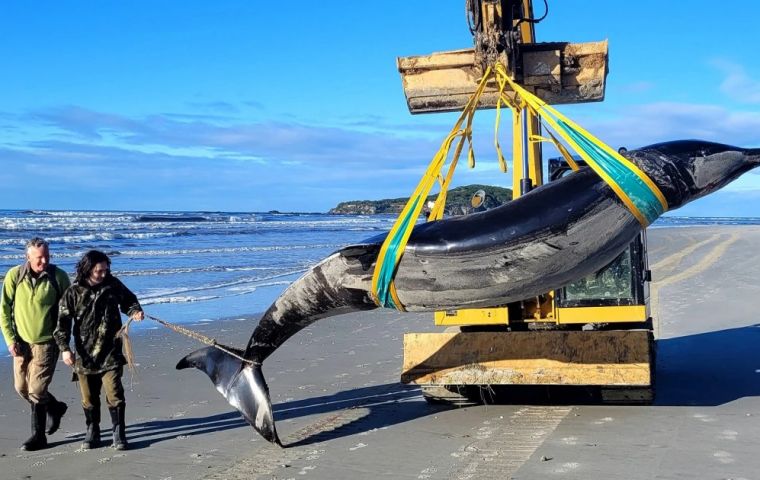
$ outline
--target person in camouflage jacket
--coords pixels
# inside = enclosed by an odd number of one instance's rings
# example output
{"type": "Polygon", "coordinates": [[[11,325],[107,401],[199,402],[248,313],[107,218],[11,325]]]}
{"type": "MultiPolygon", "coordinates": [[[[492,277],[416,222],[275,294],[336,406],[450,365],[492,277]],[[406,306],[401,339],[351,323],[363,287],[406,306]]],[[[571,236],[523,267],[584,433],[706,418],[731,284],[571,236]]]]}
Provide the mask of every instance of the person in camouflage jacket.
{"type": "Polygon", "coordinates": [[[82,447],[86,449],[97,447],[100,442],[100,389],[104,388],[113,426],[113,447],[120,450],[128,448],[125,433],[125,397],[121,378],[126,360],[122,351],[122,340],[115,336],[122,326],[121,312],[138,321],[143,320],[144,314],[136,296],[118,279],[110,274],[110,258],[105,254],[95,249],[87,252],[77,264],[75,282],[65,291],[59,304],[58,321],[54,336],[61,351],[64,363],[73,367],[79,382],[87,428],[87,432],[82,447]],[[69,348],[73,329],[76,354],[69,348]]]}

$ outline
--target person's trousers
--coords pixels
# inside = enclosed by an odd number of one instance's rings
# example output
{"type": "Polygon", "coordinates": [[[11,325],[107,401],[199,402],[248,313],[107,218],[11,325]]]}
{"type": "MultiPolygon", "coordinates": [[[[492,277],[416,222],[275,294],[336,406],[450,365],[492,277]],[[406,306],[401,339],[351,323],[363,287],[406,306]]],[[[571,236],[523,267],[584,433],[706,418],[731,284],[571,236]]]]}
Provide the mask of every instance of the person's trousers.
{"type": "Polygon", "coordinates": [[[48,388],[52,380],[59,353],[59,349],[54,340],[43,343],[23,345],[20,356],[13,357],[14,367],[14,386],[18,394],[25,400],[32,403],[47,404],[49,400],[48,388]]]}
{"type": "Polygon", "coordinates": [[[122,368],[120,368],[96,374],[78,374],[78,378],[82,400],[82,405],[84,409],[100,408],[100,394],[101,388],[105,390],[106,402],[109,408],[115,408],[125,403],[124,389],[121,380],[122,372],[122,368]]]}

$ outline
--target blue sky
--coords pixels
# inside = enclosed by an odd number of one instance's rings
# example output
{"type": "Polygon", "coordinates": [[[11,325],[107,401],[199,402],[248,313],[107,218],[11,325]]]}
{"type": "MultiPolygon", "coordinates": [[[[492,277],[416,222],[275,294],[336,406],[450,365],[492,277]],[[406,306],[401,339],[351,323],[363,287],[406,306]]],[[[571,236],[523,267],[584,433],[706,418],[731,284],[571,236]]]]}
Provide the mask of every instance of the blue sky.
{"type": "MultiPolygon", "coordinates": [[[[344,200],[408,196],[456,117],[451,114],[415,115],[408,114],[395,58],[472,46],[461,0],[387,0],[383,2],[295,2],[291,12],[279,2],[235,1],[134,1],[92,1],[2,2],[0,12],[0,208],[267,211],[325,211],[344,200]]],[[[697,138],[744,146],[760,146],[760,68],[757,33],[760,4],[739,0],[679,2],[644,1],[549,0],[549,16],[537,26],[538,41],[609,41],[610,63],[605,102],[559,108],[611,145],[633,148],[660,141],[697,138]]],[[[760,172],[751,172],[718,193],[674,212],[685,215],[760,216],[760,172]]],[[[510,176],[499,173],[490,144],[493,112],[481,111],[476,124],[476,169],[459,168],[455,184],[484,183],[511,186],[510,176]]],[[[509,130],[505,124],[503,145],[509,147],[509,130]]]]}

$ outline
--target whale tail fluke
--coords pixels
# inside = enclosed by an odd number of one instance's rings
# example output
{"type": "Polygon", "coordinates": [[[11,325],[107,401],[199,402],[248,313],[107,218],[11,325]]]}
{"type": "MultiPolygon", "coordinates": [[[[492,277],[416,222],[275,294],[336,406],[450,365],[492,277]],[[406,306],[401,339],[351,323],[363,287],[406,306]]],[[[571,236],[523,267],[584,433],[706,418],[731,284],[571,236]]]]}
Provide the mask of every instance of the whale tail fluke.
{"type": "Polygon", "coordinates": [[[207,374],[217,389],[233,407],[237,409],[251,426],[268,441],[282,446],[276,430],[268,387],[264,378],[260,365],[245,364],[240,360],[219,349],[212,347],[205,347],[191,353],[180,360],[176,365],[176,369],[196,368],[207,374]]]}

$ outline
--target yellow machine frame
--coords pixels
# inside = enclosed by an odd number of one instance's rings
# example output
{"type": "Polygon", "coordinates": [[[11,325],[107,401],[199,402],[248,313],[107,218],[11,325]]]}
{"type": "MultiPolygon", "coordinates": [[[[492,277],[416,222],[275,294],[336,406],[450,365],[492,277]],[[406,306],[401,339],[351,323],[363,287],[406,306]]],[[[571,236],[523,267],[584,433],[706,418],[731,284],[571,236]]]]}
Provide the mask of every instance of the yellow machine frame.
{"type": "MultiPolygon", "coordinates": [[[[527,300],[523,302],[523,320],[527,321],[566,324],[647,322],[650,310],[644,305],[622,306],[602,306],[559,308],[554,303],[555,293],[551,292],[541,299],[527,300]]],[[[527,147],[525,139],[540,135],[540,121],[534,113],[526,109],[522,112],[513,112],[513,151],[512,184],[513,200],[524,194],[524,179],[529,179],[529,184],[534,187],[544,184],[541,142],[527,142],[527,147]]],[[[495,308],[452,310],[435,314],[435,325],[500,325],[509,324],[508,306],[495,308]]],[[[519,25],[522,44],[535,44],[535,31],[533,23],[524,22],[519,25]]],[[[485,5],[484,16],[493,22],[502,16],[501,8],[498,2],[485,5]]],[[[532,0],[522,0],[523,10],[533,17],[532,0]]]]}
{"type": "MultiPolygon", "coordinates": [[[[435,313],[435,325],[463,327],[456,332],[438,333],[414,333],[405,335],[402,381],[421,384],[427,399],[451,397],[440,392],[449,393],[462,386],[483,385],[576,385],[605,387],[603,397],[608,401],[651,402],[654,354],[654,344],[647,298],[644,305],[557,307],[557,292],[550,292],[536,299],[527,299],[519,304],[495,308],[449,310],[435,313]],[[620,329],[611,328],[604,331],[581,331],[579,324],[620,325],[620,329]],[[544,325],[543,329],[528,331],[522,327],[509,332],[498,326],[516,327],[516,323],[544,325]],[[518,308],[520,312],[510,312],[509,308],[518,308]],[[488,325],[497,328],[489,332],[488,325]],[[471,332],[467,327],[479,327],[471,332]]],[[[540,134],[540,120],[526,109],[522,112],[513,111],[513,198],[517,198],[531,188],[544,184],[540,143],[525,140],[540,134]]],[[[409,64],[399,59],[400,68],[411,112],[445,111],[449,104],[428,99],[426,105],[435,107],[422,108],[412,102],[411,87],[401,66],[409,64]]],[[[534,23],[521,22],[519,26],[522,44],[535,44],[534,23]]],[[[484,18],[493,20],[501,17],[499,1],[483,0],[484,18]]],[[[523,13],[533,18],[531,0],[522,0],[523,13]]],[[[456,51],[433,54],[442,58],[456,51]]],[[[605,62],[602,80],[602,98],[606,71],[605,62]]],[[[415,92],[424,90],[418,82],[415,92]]],[[[588,100],[576,99],[573,103],[588,100]]],[[[606,61],[606,41],[604,51],[606,61]]]]}

